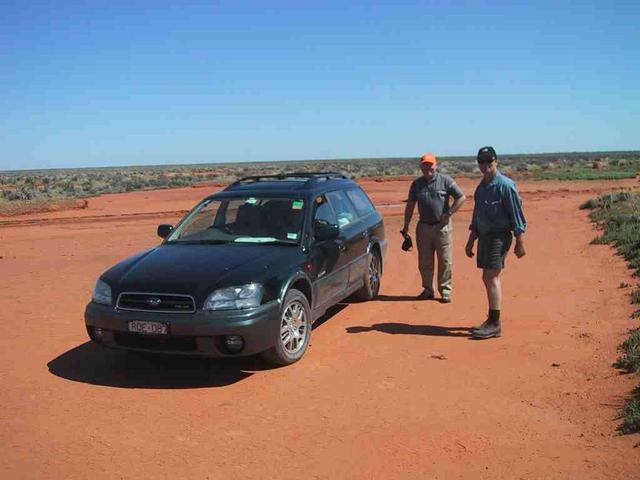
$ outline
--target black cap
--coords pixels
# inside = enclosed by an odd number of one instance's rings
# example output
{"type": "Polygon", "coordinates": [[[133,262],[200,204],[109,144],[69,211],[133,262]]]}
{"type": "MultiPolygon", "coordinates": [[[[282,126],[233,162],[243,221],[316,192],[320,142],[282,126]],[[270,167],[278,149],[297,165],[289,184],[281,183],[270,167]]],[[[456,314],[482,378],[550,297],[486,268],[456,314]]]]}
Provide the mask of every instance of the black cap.
{"type": "Polygon", "coordinates": [[[486,146],[479,149],[477,156],[478,159],[483,158],[490,158],[494,160],[497,160],[497,155],[494,148],[490,146],[486,146]]]}

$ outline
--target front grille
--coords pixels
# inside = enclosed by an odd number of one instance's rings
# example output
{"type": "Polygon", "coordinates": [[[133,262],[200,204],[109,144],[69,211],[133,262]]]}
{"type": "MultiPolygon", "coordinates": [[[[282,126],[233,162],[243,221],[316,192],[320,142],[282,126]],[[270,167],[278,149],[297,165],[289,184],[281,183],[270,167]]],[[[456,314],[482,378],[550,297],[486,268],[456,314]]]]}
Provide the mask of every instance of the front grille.
{"type": "Polygon", "coordinates": [[[119,332],[114,332],[114,340],[119,346],[152,350],[165,351],[174,351],[191,352],[197,350],[196,337],[165,337],[147,336],[135,333],[119,332]]]}
{"type": "Polygon", "coordinates": [[[120,294],[117,303],[117,308],[124,310],[153,312],[164,313],[191,313],[195,312],[195,303],[193,297],[186,295],[172,294],[140,293],[124,292],[120,294]]]}

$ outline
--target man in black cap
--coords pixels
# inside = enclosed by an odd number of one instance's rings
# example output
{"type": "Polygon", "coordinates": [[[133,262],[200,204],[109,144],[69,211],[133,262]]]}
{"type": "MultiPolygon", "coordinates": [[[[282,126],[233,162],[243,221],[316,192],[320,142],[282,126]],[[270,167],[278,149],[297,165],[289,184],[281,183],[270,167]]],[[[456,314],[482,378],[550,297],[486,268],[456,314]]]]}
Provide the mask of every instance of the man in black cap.
{"type": "Polygon", "coordinates": [[[500,274],[504,267],[504,261],[512,242],[512,232],[515,237],[515,254],[519,259],[525,255],[524,235],[526,224],[522,208],[522,202],[515,183],[499,172],[497,155],[493,147],[488,146],[480,149],[477,155],[478,166],[484,177],[474,193],[474,206],[469,237],[465,250],[468,257],[473,257],[474,241],[478,238],[477,267],[483,269],[483,280],[487,293],[489,312],[487,320],[481,325],[472,329],[473,337],[481,339],[501,336],[500,312],[502,295],[500,274]]]}

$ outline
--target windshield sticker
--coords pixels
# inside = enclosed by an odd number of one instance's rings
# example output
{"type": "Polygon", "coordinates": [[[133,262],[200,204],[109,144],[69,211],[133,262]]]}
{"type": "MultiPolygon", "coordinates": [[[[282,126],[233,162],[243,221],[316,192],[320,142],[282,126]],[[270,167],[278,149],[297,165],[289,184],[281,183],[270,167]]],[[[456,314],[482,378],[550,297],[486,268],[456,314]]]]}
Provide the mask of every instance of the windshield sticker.
{"type": "Polygon", "coordinates": [[[287,239],[296,240],[297,240],[298,236],[298,234],[296,233],[287,233],[287,239]]]}
{"type": "Polygon", "coordinates": [[[255,204],[257,203],[257,199],[253,197],[251,197],[247,199],[245,203],[251,204],[255,204]]]}
{"type": "Polygon", "coordinates": [[[304,205],[304,201],[302,200],[294,200],[292,204],[292,209],[294,210],[298,210],[302,209],[304,205]]]}

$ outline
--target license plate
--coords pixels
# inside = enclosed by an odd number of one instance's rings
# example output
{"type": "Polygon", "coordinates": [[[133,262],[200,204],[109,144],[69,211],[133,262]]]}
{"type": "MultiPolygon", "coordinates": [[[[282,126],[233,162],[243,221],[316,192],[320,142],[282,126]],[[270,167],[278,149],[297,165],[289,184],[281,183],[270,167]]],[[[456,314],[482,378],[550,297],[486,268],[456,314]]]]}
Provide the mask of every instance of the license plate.
{"type": "Polygon", "coordinates": [[[146,321],[132,321],[128,323],[128,328],[130,332],[152,335],[166,335],[168,332],[167,325],[163,323],[158,322],[146,321]]]}

